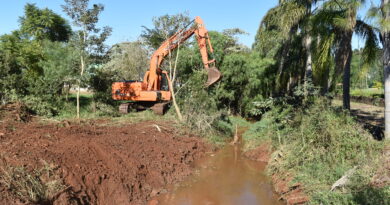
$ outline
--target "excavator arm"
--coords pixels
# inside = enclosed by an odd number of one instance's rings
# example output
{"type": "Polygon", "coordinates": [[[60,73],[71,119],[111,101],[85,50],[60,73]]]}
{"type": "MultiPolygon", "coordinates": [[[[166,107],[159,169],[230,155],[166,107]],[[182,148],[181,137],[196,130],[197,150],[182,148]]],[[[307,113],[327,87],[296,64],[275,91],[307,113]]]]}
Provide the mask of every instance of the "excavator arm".
{"type": "Polygon", "coordinates": [[[144,77],[144,80],[147,84],[147,90],[159,90],[161,85],[160,86],[162,72],[161,68],[160,68],[166,56],[194,34],[195,34],[202,58],[204,66],[208,73],[208,79],[205,85],[209,86],[214,83],[218,81],[221,77],[221,73],[215,66],[215,59],[209,60],[208,53],[208,49],[211,54],[213,53],[213,49],[210,40],[207,29],[206,29],[202,19],[200,17],[196,17],[195,20],[190,23],[191,24],[195,22],[195,26],[193,26],[186,30],[187,27],[179,31],[162,43],[160,47],[153,53],[150,63],[150,68],[148,72],[147,71],[144,77]]]}

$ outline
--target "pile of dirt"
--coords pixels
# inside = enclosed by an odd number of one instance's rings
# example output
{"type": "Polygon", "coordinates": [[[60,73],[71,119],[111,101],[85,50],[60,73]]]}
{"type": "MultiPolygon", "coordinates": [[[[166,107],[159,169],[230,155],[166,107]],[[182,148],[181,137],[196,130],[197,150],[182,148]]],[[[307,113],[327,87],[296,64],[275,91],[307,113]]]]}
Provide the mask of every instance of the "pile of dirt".
{"type": "Polygon", "coordinates": [[[276,193],[280,196],[279,200],[286,201],[287,205],[291,205],[306,204],[310,200],[308,196],[304,193],[304,189],[301,183],[296,183],[292,184],[291,182],[293,178],[287,174],[276,174],[272,176],[272,181],[274,185],[276,193]]]}
{"type": "MultiPolygon", "coordinates": [[[[36,122],[12,124],[12,129],[2,128],[0,140],[0,154],[8,163],[14,166],[21,166],[39,168],[42,160],[57,165],[59,172],[65,183],[69,188],[59,195],[53,204],[145,204],[150,198],[163,192],[166,185],[176,183],[191,174],[191,167],[194,160],[199,158],[210,149],[199,138],[187,136],[180,136],[171,125],[166,122],[146,122],[113,126],[105,125],[101,122],[82,124],[73,124],[68,122],[55,124],[44,124],[36,122]]],[[[0,204],[16,203],[4,186],[0,184],[0,204]]]]}
{"type": "Polygon", "coordinates": [[[262,144],[256,148],[248,151],[244,153],[244,156],[252,160],[266,163],[270,160],[271,156],[272,149],[271,148],[271,144],[269,143],[264,143],[262,144]]]}
{"type": "Polygon", "coordinates": [[[32,115],[30,110],[22,103],[18,102],[16,103],[8,104],[1,106],[0,107],[0,118],[3,125],[4,123],[5,122],[28,122],[32,119],[32,115]]]}

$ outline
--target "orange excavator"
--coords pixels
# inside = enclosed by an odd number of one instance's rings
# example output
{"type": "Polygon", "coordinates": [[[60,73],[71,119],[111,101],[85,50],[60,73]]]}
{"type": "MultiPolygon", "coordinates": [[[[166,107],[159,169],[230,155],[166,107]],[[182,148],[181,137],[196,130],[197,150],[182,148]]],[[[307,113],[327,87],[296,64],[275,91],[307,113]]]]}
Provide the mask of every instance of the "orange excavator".
{"type": "Polygon", "coordinates": [[[170,87],[171,81],[169,77],[168,72],[161,69],[161,66],[166,56],[194,34],[195,34],[202,58],[203,63],[208,75],[206,86],[209,86],[217,82],[221,77],[221,73],[215,66],[215,59],[209,59],[209,53],[213,55],[213,50],[208,33],[202,19],[200,17],[196,17],[191,23],[184,28],[180,30],[161,44],[161,45],[153,54],[150,61],[150,69],[145,73],[143,81],[130,81],[114,82],[112,85],[112,97],[114,100],[131,101],[120,105],[119,110],[122,113],[127,113],[132,109],[141,110],[150,108],[157,114],[164,114],[172,98],[170,87]]]}

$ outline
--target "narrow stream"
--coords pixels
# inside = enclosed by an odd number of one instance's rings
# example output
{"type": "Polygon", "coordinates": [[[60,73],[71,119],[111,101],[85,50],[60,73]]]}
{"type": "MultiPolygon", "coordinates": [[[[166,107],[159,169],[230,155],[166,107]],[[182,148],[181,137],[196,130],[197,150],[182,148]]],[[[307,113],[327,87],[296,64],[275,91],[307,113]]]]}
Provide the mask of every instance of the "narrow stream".
{"type": "Polygon", "coordinates": [[[269,180],[264,173],[265,164],[253,161],[241,156],[240,146],[227,145],[216,153],[212,154],[204,160],[197,162],[195,166],[197,170],[195,174],[179,184],[169,188],[169,192],[156,198],[160,205],[260,205],[276,205],[281,204],[277,199],[269,180]]]}

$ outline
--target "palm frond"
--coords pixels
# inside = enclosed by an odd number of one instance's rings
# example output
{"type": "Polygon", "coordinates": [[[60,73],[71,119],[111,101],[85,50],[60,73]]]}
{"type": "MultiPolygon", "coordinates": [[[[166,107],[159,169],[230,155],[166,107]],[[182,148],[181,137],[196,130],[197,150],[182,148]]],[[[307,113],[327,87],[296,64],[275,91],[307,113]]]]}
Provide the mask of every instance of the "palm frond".
{"type": "Polygon", "coordinates": [[[380,32],[373,27],[367,24],[361,20],[357,20],[355,30],[356,34],[357,34],[361,37],[366,40],[362,55],[363,57],[363,64],[370,64],[374,62],[377,56],[379,46],[378,33],[380,32]]]}

